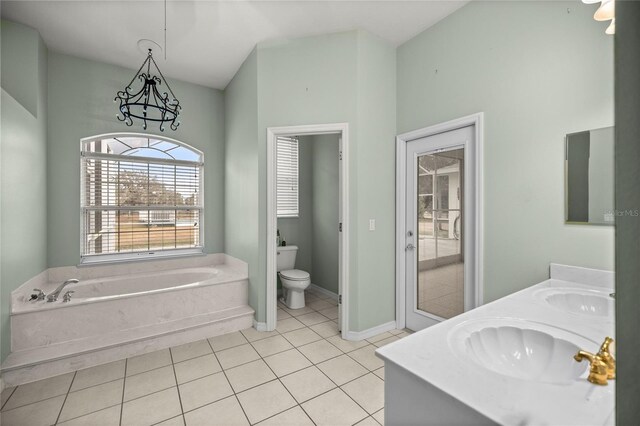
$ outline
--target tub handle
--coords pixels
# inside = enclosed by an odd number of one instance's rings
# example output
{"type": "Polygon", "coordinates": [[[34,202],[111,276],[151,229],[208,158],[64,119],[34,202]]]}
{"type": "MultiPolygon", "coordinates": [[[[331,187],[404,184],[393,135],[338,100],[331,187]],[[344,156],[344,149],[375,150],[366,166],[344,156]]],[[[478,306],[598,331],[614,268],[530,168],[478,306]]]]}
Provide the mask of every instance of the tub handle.
{"type": "Polygon", "coordinates": [[[63,302],[69,302],[71,299],[71,294],[75,293],[74,292],[73,290],[70,290],[66,292],[65,293],[63,296],[63,302]]]}
{"type": "Polygon", "coordinates": [[[36,294],[32,294],[30,298],[31,301],[37,301],[44,300],[46,296],[44,292],[40,289],[36,288],[32,290],[37,293],[36,294]]]}

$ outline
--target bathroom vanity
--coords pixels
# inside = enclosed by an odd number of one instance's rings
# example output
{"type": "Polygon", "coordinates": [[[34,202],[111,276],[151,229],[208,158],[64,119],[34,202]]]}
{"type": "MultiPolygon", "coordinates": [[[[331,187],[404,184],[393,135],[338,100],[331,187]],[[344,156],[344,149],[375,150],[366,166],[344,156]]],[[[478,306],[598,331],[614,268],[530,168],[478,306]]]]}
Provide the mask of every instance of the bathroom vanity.
{"type": "Polygon", "coordinates": [[[607,386],[589,383],[590,366],[588,361],[578,362],[573,358],[580,349],[595,354],[607,336],[614,337],[614,274],[610,272],[553,264],[550,268],[550,279],[426,329],[377,350],[377,355],[385,360],[385,424],[390,425],[474,425],[489,424],[518,425],[614,425],[615,383],[610,381],[607,386]]]}

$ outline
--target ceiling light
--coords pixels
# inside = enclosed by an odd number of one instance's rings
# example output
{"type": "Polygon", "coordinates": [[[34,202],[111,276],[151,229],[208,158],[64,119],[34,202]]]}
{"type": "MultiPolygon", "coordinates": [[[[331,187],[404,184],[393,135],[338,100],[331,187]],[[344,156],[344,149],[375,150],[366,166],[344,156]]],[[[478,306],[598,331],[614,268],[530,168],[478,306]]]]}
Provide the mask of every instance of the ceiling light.
{"type": "Polygon", "coordinates": [[[129,126],[133,125],[133,117],[143,121],[143,129],[147,130],[147,121],[160,122],[160,131],[164,131],[164,123],[170,123],[171,130],[177,130],[180,123],[177,119],[181,109],[179,102],[158,67],[152,55],[152,49],[149,49],[147,57],[129,84],[123,90],[118,92],[114,101],[120,101],[118,120],[123,121],[129,126]],[[137,91],[133,87],[135,80],[141,80],[142,87],[137,91]],[[161,91],[159,88],[164,82],[168,91],[161,91]],[[152,63],[158,75],[152,74],[151,67],[152,63]]]}
{"type": "Polygon", "coordinates": [[[600,7],[596,11],[593,18],[597,21],[604,21],[613,19],[615,16],[615,0],[602,0],[600,7]]]}

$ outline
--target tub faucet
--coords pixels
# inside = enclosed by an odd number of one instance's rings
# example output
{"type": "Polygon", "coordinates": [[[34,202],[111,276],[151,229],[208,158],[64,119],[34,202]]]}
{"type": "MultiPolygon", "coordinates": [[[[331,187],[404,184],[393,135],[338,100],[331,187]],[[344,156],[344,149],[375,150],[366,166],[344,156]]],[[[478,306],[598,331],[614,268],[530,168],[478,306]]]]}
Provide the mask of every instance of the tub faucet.
{"type": "Polygon", "coordinates": [[[68,280],[67,280],[57,287],[55,291],[51,293],[47,296],[47,302],[55,302],[57,299],[62,290],[69,284],[74,284],[79,282],[79,280],[77,279],[70,279],[68,280]]]}

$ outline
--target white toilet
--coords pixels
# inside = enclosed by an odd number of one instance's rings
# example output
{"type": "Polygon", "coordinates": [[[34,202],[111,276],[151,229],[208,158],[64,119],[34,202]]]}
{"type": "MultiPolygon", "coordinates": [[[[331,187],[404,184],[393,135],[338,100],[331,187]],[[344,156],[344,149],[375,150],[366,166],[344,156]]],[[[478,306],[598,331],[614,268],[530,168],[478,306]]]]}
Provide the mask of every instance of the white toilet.
{"type": "Polygon", "coordinates": [[[283,301],[288,308],[293,309],[299,309],[305,307],[304,290],[308,288],[311,282],[309,272],[294,269],[298,247],[294,245],[290,246],[281,246],[277,247],[277,270],[282,283],[284,296],[283,301]]]}

